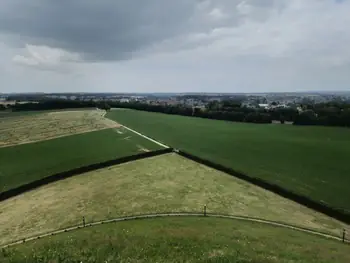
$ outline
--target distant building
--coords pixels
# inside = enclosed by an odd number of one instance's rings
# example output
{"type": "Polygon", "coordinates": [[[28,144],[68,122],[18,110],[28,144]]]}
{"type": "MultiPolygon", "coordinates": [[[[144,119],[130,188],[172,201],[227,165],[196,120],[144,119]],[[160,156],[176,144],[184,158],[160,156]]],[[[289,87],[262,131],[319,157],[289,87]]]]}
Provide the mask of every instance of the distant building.
{"type": "Polygon", "coordinates": [[[260,108],[269,109],[269,107],[270,109],[269,104],[258,104],[260,108]]]}

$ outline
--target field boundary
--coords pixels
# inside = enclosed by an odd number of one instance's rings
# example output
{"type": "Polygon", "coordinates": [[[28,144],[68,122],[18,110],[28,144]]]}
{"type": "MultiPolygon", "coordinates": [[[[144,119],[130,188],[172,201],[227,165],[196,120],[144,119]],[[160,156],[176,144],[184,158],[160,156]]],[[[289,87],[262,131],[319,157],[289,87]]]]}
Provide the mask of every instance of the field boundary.
{"type": "Polygon", "coordinates": [[[173,152],[173,148],[166,148],[159,150],[141,153],[139,154],[127,156],[115,159],[93,164],[88,165],[62,172],[51,175],[43,178],[20,186],[0,193],[0,202],[1,202],[14,197],[48,184],[62,180],[68,178],[89,172],[128,162],[157,156],[173,152]]]}
{"type": "Polygon", "coordinates": [[[191,160],[201,164],[223,172],[245,181],[286,198],[293,201],[305,206],[315,211],[319,212],[336,219],[346,224],[350,224],[350,215],[345,212],[331,207],[325,204],[320,203],[309,198],[305,196],[297,194],[282,187],[271,183],[259,178],[251,177],[245,174],[219,164],[194,155],[184,151],[180,150],[175,150],[179,155],[183,157],[191,160]]]}
{"type": "Polygon", "coordinates": [[[103,131],[105,130],[119,128],[117,127],[113,128],[109,127],[103,127],[105,128],[97,129],[93,129],[85,131],[69,134],[61,135],[53,137],[51,137],[34,141],[23,142],[19,143],[6,145],[4,146],[0,146],[1,150],[3,148],[7,148],[21,146],[29,144],[33,144],[50,141],[51,140],[59,139],[72,136],[79,135],[83,135],[83,134],[96,132],[103,131]]]}
{"type": "Polygon", "coordinates": [[[166,148],[170,148],[170,147],[164,144],[160,143],[160,142],[153,139],[147,136],[132,129],[124,125],[120,124],[118,124],[122,127],[142,137],[162,147],[166,148]]]}
{"type": "Polygon", "coordinates": [[[145,214],[130,216],[116,218],[98,221],[84,224],[84,223],[73,226],[66,228],[57,230],[28,238],[24,238],[20,240],[9,243],[1,246],[2,249],[10,247],[24,243],[30,241],[36,240],[47,237],[88,227],[91,227],[103,224],[126,221],[158,218],[169,217],[203,217],[220,218],[227,219],[238,220],[257,223],[264,224],[272,226],[285,228],[314,235],[325,238],[332,239],[337,241],[341,241],[345,243],[350,244],[350,240],[335,236],[335,235],[328,234],[305,228],[283,223],[258,218],[242,216],[234,215],[218,214],[202,212],[203,213],[189,212],[171,212],[169,213],[145,214]]]}

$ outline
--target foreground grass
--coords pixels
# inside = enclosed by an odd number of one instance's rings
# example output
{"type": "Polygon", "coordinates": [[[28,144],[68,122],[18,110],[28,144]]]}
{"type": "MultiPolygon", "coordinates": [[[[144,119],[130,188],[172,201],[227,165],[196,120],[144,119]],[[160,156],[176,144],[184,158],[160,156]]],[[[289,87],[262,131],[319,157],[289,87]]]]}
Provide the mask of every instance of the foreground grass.
{"type": "Polygon", "coordinates": [[[107,117],[176,148],[182,149],[196,155],[216,162],[247,174],[253,177],[258,177],[318,201],[323,202],[333,207],[345,209],[350,213],[350,195],[349,189],[350,181],[348,159],[350,155],[350,134],[348,129],[323,127],[300,127],[289,125],[261,125],[220,121],[129,110],[115,110],[108,113],[107,117]]]}
{"type": "Polygon", "coordinates": [[[322,263],[350,262],[350,247],[339,242],[333,241],[286,229],[233,220],[206,218],[164,218],[158,219],[124,222],[93,227],[42,239],[8,249],[0,251],[0,262],[5,263],[20,263],[55,262],[59,263],[78,262],[91,263],[96,262],[233,262],[246,263],[250,262],[263,263],[277,262],[322,263]]]}
{"type": "Polygon", "coordinates": [[[155,150],[161,147],[141,137],[122,128],[117,129],[110,129],[59,138],[40,142],[15,146],[12,147],[0,148],[0,192],[8,190],[16,187],[50,175],[86,165],[100,162],[122,157],[143,152],[147,150],[155,150]]]}
{"type": "Polygon", "coordinates": [[[0,244],[82,223],[83,215],[87,222],[91,222],[130,215],[169,212],[202,212],[205,203],[207,207],[207,212],[248,216],[289,223],[310,228],[340,236],[344,225],[335,220],[272,193],[230,176],[176,155],[174,153],[140,160],[84,174],[51,184],[0,203],[0,244]]]}

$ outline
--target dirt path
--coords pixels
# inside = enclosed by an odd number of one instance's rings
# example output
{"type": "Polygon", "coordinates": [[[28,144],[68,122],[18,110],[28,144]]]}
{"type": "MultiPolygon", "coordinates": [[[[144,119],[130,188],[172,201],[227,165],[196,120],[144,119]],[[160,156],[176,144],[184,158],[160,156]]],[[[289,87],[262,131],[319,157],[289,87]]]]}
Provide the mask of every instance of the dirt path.
{"type": "Polygon", "coordinates": [[[151,141],[156,144],[162,147],[166,148],[170,148],[170,147],[155,140],[151,139],[151,138],[144,135],[134,130],[123,125],[121,126],[128,130],[150,141],[151,141]]]}
{"type": "MultiPolygon", "coordinates": [[[[315,235],[331,239],[338,241],[342,241],[342,238],[333,235],[327,234],[309,229],[299,227],[267,220],[249,217],[237,216],[231,215],[209,214],[204,215],[203,213],[162,213],[160,214],[151,214],[132,216],[123,217],[107,220],[100,221],[92,223],[86,223],[85,227],[90,227],[109,223],[127,221],[134,220],[147,219],[167,217],[204,217],[221,218],[254,222],[268,225],[272,226],[281,227],[315,235]]],[[[8,244],[0,247],[1,248],[6,248],[26,242],[35,240],[50,236],[72,231],[80,229],[84,227],[83,225],[77,225],[72,227],[55,231],[37,236],[24,239],[14,242],[8,244]]],[[[350,244],[350,240],[346,238],[345,242],[350,244]]]]}
{"type": "MultiPolygon", "coordinates": [[[[166,148],[170,148],[170,147],[164,144],[149,137],[134,130],[126,126],[119,123],[118,124],[122,127],[142,137],[162,147],[166,148]]],[[[105,117],[106,113],[106,112],[101,116],[105,117]]]]}

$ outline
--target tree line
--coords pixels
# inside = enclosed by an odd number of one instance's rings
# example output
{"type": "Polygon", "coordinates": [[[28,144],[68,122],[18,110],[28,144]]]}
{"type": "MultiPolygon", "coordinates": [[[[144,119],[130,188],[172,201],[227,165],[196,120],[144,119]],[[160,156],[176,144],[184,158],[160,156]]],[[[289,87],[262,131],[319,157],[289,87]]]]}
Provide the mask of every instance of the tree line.
{"type": "Polygon", "coordinates": [[[107,102],[108,105],[107,110],[111,107],[118,108],[126,108],[144,111],[155,112],[187,116],[191,116],[211,119],[232,121],[237,122],[260,123],[272,123],[272,121],[277,121],[283,124],[286,122],[290,122],[296,125],[312,125],[329,126],[350,127],[350,104],[346,103],[322,103],[305,105],[301,105],[301,109],[291,108],[259,109],[254,109],[243,107],[241,107],[241,104],[235,101],[225,101],[218,103],[209,103],[205,108],[195,107],[188,107],[181,105],[172,106],[168,105],[153,105],[144,103],[136,102],[123,103],[119,102],[107,102]]]}
{"type": "Polygon", "coordinates": [[[12,111],[32,111],[53,110],[67,109],[72,108],[70,109],[78,108],[94,108],[96,107],[96,103],[92,101],[77,101],[61,100],[57,100],[51,99],[53,100],[47,100],[38,102],[18,103],[11,105],[10,105],[6,108],[12,111]]]}
{"type": "Polygon", "coordinates": [[[219,102],[210,102],[204,107],[192,107],[184,105],[158,105],[139,102],[135,101],[129,102],[105,101],[97,102],[92,101],[64,100],[47,100],[34,103],[27,103],[23,104],[17,103],[6,107],[0,104],[0,110],[25,111],[50,110],[54,110],[74,108],[93,108],[97,107],[101,109],[109,110],[111,107],[116,108],[126,108],[144,111],[155,112],[178,115],[199,117],[204,118],[237,122],[260,123],[270,123],[273,121],[278,121],[282,124],[286,122],[292,122],[296,125],[314,125],[331,126],[350,127],[350,104],[336,102],[313,104],[301,105],[301,109],[286,108],[264,109],[253,109],[245,107],[241,107],[241,102],[233,100],[226,100],[219,102]]]}
{"type": "MultiPolygon", "coordinates": [[[[108,102],[109,107],[118,108],[126,108],[144,111],[155,112],[178,115],[199,117],[204,118],[220,120],[224,120],[238,122],[261,123],[271,123],[274,117],[274,115],[278,115],[279,118],[281,113],[277,114],[262,109],[257,110],[246,108],[241,108],[239,103],[234,102],[230,103],[226,102],[219,106],[217,105],[213,107],[209,105],[205,108],[201,107],[191,107],[183,105],[176,105],[172,106],[168,105],[155,105],[143,103],[135,102],[122,103],[120,102],[108,102]]],[[[283,119],[288,119],[288,120],[292,118],[288,112],[283,119]]]]}
{"type": "Polygon", "coordinates": [[[299,125],[314,125],[331,126],[350,127],[350,103],[334,102],[329,102],[327,103],[321,103],[312,105],[312,104],[307,105],[303,105],[303,110],[297,117],[294,124],[299,125]]]}

